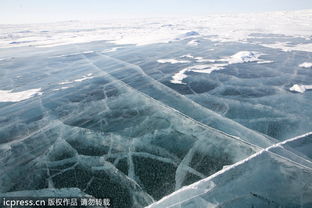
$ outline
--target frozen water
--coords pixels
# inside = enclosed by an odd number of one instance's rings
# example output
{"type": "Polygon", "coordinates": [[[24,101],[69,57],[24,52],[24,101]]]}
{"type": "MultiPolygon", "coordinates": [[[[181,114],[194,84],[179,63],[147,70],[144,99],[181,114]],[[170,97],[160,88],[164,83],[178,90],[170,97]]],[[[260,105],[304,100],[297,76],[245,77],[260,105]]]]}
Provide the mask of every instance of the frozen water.
{"type": "Polygon", "coordinates": [[[162,63],[169,63],[173,64],[182,63],[187,63],[191,62],[187,60],[183,60],[169,59],[161,59],[157,60],[157,62],[162,63]]]}
{"type": "MultiPolygon", "coordinates": [[[[82,53],[68,56],[41,56],[33,57],[32,61],[36,63],[31,70],[24,71],[17,65],[18,59],[6,64],[7,69],[13,69],[17,72],[29,73],[41,78],[30,81],[28,75],[20,74],[22,80],[27,80],[24,85],[40,85],[44,93],[20,102],[4,102],[0,114],[2,124],[0,130],[1,141],[0,150],[1,157],[0,178],[0,193],[11,193],[34,190],[53,189],[60,189],[76,187],[83,193],[96,197],[106,196],[115,199],[114,204],[118,207],[141,207],[147,205],[176,190],[183,186],[204,178],[220,170],[225,166],[235,163],[260,150],[257,146],[202,124],[167,105],[131,87],[121,80],[109,74],[110,70],[104,69],[111,64],[120,64],[114,62],[101,66],[99,62],[107,59],[97,53],[87,54],[82,53]],[[51,67],[50,70],[41,70],[46,67],[51,67]],[[68,88],[60,89],[60,85],[68,88]]],[[[13,81],[16,74],[12,71],[6,78],[13,81]]]]}
{"type": "Polygon", "coordinates": [[[111,197],[115,207],[259,207],[312,207],[312,173],[311,136],[312,128],[311,53],[311,11],[262,14],[255,14],[254,19],[247,15],[213,16],[202,18],[165,20],[159,19],[106,22],[90,24],[78,22],[69,22],[44,25],[1,25],[0,74],[0,196],[6,197],[15,196],[70,196],[111,197]]]}
{"type": "MultiPolygon", "coordinates": [[[[311,53],[295,51],[289,52],[282,52],[278,50],[246,43],[223,43],[216,46],[212,41],[201,39],[202,44],[195,48],[185,46],[186,42],[182,41],[166,44],[146,46],[138,48],[129,55],[129,51],[110,54],[116,59],[138,66],[147,75],[183,95],[187,98],[221,115],[237,122],[249,128],[280,140],[296,136],[312,130],[310,125],[305,125],[311,122],[311,95],[310,91],[312,71],[298,66],[306,61],[310,60],[311,53]],[[161,52],[168,51],[167,58],[191,61],[190,63],[183,63],[173,64],[156,62],[157,60],[166,58],[161,52]],[[305,93],[297,93],[291,90],[294,85],[301,86],[299,90],[305,93]],[[198,63],[199,59],[207,61],[198,63]],[[242,52],[247,53],[247,56],[243,56],[242,52]],[[233,56],[239,57],[233,61],[233,56]],[[250,54],[258,54],[257,57],[250,54]],[[198,59],[194,57],[203,57],[198,59]]],[[[269,39],[269,34],[265,40],[269,39]]]]}
{"type": "Polygon", "coordinates": [[[311,133],[275,145],[257,153],[244,160],[226,168],[223,170],[207,178],[189,186],[185,187],[155,203],[150,206],[151,208],[162,207],[192,207],[197,208],[204,207],[208,208],[219,207],[309,207],[312,205],[312,161],[301,157],[302,153],[311,152],[306,150],[311,146],[312,142],[311,137],[311,133]],[[290,155],[293,151],[300,153],[295,157],[290,155]],[[284,150],[286,145],[289,150],[284,150]]]}

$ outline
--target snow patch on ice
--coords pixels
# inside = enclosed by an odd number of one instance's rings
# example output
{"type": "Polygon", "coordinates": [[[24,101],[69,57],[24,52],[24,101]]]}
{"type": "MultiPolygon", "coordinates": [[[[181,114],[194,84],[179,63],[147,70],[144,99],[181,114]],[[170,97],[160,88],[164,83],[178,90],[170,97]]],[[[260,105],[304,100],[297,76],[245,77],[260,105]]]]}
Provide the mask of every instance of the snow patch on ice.
{"type": "Polygon", "coordinates": [[[206,62],[214,63],[218,60],[214,59],[208,59],[201,57],[194,57],[195,61],[199,63],[206,62]]]}
{"type": "Polygon", "coordinates": [[[312,52],[312,43],[303,44],[291,45],[290,46],[288,42],[275,42],[277,43],[267,44],[261,44],[262,46],[275,49],[278,49],[285,52],[297,51],[312,52]]]}
{"type": "Polygon", "coordinates": [[[195,57],[190,54],[187,54],[185,55],[180,56],[180,58],[186,58],[193,59],[195,57]]]}
{"type": "Polygon", "coordinates": [[[194,46],[198,46],[200,44],[198,40],[192,40],[188,42],[187,45],[194,46]]]}
{"type": "Polygon", "coordinates": [[[187,75],[185,74],[188,70],[188,68],[184,68],[186,69],[183,69],[177,73],[172,76],[172,80],[170,82],[174,84],[186,84],[182,82],[186,77],[187,79],[187,75]]]}
{"type": "Polygon", "coordinates": [[[265,54],[259,52],[253,51],[240,51],[231,56],[222,58],[223,59],[206,59],[202,57],[195,57],[189,54],[181,56],[180,57],[182,58],[186,58],[194,60],[199,63],[205,62],[209,62],[211,64],[204,64],[200,65],[190,66],[181,70],[177,73],[172,76],[172,78],[171,83],[178,84],[187,84],[182,82],[188,76],[184,73],[189,72],[204,73],[209,74],[215,71],[224,69],[227,66],[231,64],[245,63],[252,62],[256,62],[260,64],[268,63],[272,63],[272,61],[268,60],[263,60],[259,58],[261,56],[265,54]]]}
{"type": "Polygon", "coordinates": [[[16,92],[11,92],[14,90],[0,90],[0,102],[17,102],[21,101],[26,100],[36,95],[42,95],[41,88],[36,88],[38,89],[32,89],[24,91],[16,92]]]}
{"type": "Polygon", "coordinates": [[[77,82],[82,82],[82,81],[94,78],[94,76],[91,76],[94,74],[90,73],[86,75],[85,75],[82,77],[81,78],[70,81],[66,81],[58,83],[61,85],[71,84],[77,82]]]}
{"type": "Polygon", "coordinates": [[[185,68],[181,70],[177,73],[172,76],[172,80],[170,82],[174,84],[187,84],[182,81],[186,78],[187,78],[186,72],[190,72],[205,73],[209,74],[214,71],[224,69],[222,68],[228,64],[208,64],[206,65],[196,65],[185,68]]]}
{"type": "Polygon", "coordinates": [[[307,90],[311,90],[312,89],[312,85],[305,85],[299,84],[295,84],[290,88],[288,89],[291,91],[296,92],[303,93],[307,90]]]}
{"type": "Polygon", "coordinates": [[[300,63],[299,67],[306,68],[312,68],[312,62],[305,62],[301,64],[300,63]]]}
{"type": "Polygon", "coordinates": [[[68,86],[63,86],[63,87],[55,89],[53,89],[53,91],[57,91],[67,89],[71,87],[68,86]]]}
{"type": "Polygon", "coordinates": [[[219,70],[224,69],[225,66],[227,66],[227,64],[212,64],[208,65],[199,65],[192,67],[190,71],[196,72],[199,73],[205,73],[209,74],[213,72],[214,71],[215,71],[219,70]]]}
{"type": "Polygon", "coordinates": [[[230,64],[244,63],[251,62],[256,62],[260,60],[259,57],[265,54],[259,52],[253,51],[240,51],[233,55],[224,59],[224,61],[226,61],[230,64]]]}
{"type": "Polygon", "coordinates": [[[114,52],[123,47],[112,47],[114,48],[107,49],[102,51],[102,53],[107,53],[114,52]]]}

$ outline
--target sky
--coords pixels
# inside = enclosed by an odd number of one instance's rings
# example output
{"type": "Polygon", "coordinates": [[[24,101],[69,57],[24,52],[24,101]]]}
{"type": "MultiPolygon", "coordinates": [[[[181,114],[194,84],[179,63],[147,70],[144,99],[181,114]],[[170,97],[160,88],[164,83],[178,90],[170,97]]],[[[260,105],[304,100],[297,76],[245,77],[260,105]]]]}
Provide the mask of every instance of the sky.
{"type": "Polygon", "coordinates": [[[295,10],[312,9],[312,0],[0,0],[0,24],[48,22],[75,20],[93,20],[114,18],[137,17],[179,16],[183,15],[186,16],[201,16],[218,13],[236,13],[255,12],[295,10]]]}

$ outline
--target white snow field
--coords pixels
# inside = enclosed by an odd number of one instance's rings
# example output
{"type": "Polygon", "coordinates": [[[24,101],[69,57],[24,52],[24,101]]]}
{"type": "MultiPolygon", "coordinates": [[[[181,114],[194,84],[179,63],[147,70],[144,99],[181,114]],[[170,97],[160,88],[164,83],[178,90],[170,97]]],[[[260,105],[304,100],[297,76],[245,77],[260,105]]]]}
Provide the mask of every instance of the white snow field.
{"type": "MultiPolygon", "coordinates": [[[[271,12],[261,13],[223,14],[210,15],[203,17],[168,17],[137,19],[133,18],[127,19],[117,19],[98,21],[70,21],[45,24],[1,25],[1,48],[23,46],[29,45],[43,47],[50,47],[72,43],[77,43],[88,42],[98,40],[107,40],[117,44],[136,44],[141,45],[147,44],[168,42],[176,39],[182,39],[191,37],[206,36],[210,39],[216,41],[238,41],[242,42],[247,41],[251,33],[259,33],[282,34],[288,36],[302,37],[310,39],[312,30],[311,16],[312,10],[304,10],[300,11],[271,12]]],[[[290,46],[280,45],[271,45],[275,47],[282,49],[286,47],[295,50],[312,51],[311,43],[307,44],[298,44],[290,46]]],[[[195,46],[199,45],[198,40],[190,40],[189,44],[195,46]]]]}

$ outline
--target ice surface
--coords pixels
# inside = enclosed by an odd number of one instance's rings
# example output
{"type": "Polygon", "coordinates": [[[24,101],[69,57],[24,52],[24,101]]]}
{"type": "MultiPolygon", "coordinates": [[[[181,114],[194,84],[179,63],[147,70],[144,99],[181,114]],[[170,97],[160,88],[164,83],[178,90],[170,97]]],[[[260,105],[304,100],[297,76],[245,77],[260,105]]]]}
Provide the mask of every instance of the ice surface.
{"type": "Polygon", "coordinates": [[[312,24],[311,10],[294,12],[279,12],[252,14],[212,15],[207,17],[118,20],[86,23],[75,21],[49,24],[25,25],[1,25],[0,76],[0,196],[70,196],[111,197],[115,207],[230,207],[311,207],[312,191],[311,133],[303,134],[312,131],[312,107],[311,98],[312,72],[309,68],[312,24]]]}
{"type": "MultiPolygon", "coordinates": [[[[231,119],[247,127],[280,140],[292,137],[312,130],[310,125],[304,125],[311,122],[310,101],[311,95],[307,89],[302,97],[300,93],[294,93],[288,89],[297,84],[311,86],[311,72],[298,66],[309,58],[309,53],[303,52],[280,52],[279,50],[242,43],[220,43],[216,46],[214,42],[202,39],[203,43],[196,48],[190,47],[181,50],[186,41],[176,42],[154,46],[147,46],[139,48],[130,56],[125,52],[111,54],[114,58],[132,64],[149,76],[199,104],[223,116],[231,119]],[[256,52],[263,55],[252,61],[243,62],[241,56],[237,59],[242,63],[228,64],[235,54],[241,54],[242,51],[250,55],[256,52]],[[158,63],[159,58],[174,58],[180,60],[187,60],[191,63],[177,64],[158,63]],[[169,51],[166,57],[161,51],[169,51]],[[199,64],[198,60],[205,60],[199,64]],[[197,66],[201,69],[193,69],[197,66]]],[[[269,33],[263,41],[271,41],[270,37],[275,40],[269,33]]],[[[308,41],[307,40],[287,38],[294,42],[308,41]]],[[[126,81],[132,83],[131,79],[124,76],[126,81]]]]}
{"type": "Polygon", "coordinates": [[[302,157],[306,156],[308,161],[312,159],[312,155],[311,150],[312,146],[311,138],[312,140],[312,132],[306,134],[305,135],[293,138],[294,139],[287,140],[281,143],[281,146],[286,149],[290,148],[291,150],[302,157]]]}
{"type": "Polygon", "coordinates": [[[298,156],[295,161],[289,158],[285,152],[275,153],[277,148],[287,145],[295,147],[295,151],[304,153],[312,144],[311,133],[298,137],[270,147],[253,155],[246,159],[228,167],[221,171],[205,179],[191,185],[183,188],[155,203],[150,206],[151,208],[162,207],[204,207],[208,208],[217,207],[304,207],[310,207],[312,204],[312,174],[311,169],[312,161],[302,158],[298,156]],[[307,147],[301,151],[300,147],[307,147]]]}
{"type": "Polygon", "coordinates": [[[183,63],[188,63],[191,61],[183,60],[169,59],[160,59],[158,60],[157,61],[157,62],[162,63],[168,63],[172,64],[183,63]]]}
{"type": "MultiPolygon", "coordinates": [[[[29,85],[41,85],[44,92],[41,96],[33,97],[23,101],[4,105],[0,110],[1,124],[0,132],[1,140],[0,151],[1,157],[0,170],[0,192],[9,196],[17,193],[31,194],[33,190],[43,190],[47,189],[60,190],[73,187],[84,193],[94,197],[106,196],[114,199],[113,204],[118,207],[143,207],[183,186],[187,185],[204,178],[220,170],[225,166],[239,161],[260,150],[257,146],[202,124],[167,105],[148,96],[128,85],[123,81],[112,76],[110,69],[119,69],[109,65],[119,63],[106,61],[105,57],[94,53],[87,54],[83,53],[72,56],[41,56],[33,57],[33,62],[38,63],[31,68],[31,75],[36,74],[41,80],[34,79],[29,85]],[[50,71],[42,71],[45,65],[51,66],[50,71]],[[67,89],[59,89],[60,85],[67,85],[67,89]],[[105,61],[106,65],[100,65],[100,61],[105,61]],[[55,79],[51,78],[50,73],[54,73],[55,79]],[[70,66],[70,70],[63,70],[70,66]]],[[[15,62],[9,63],[6,67],[14,66],[14,71],[9,75],[14,77],[16,72],[20,71],[15,62]]],[[[21,74],[22,78],[27,80],[27,74],[21,74]]]]}
{"type": "Polygon", "coordinates": [[[257,145],[257,146],[266,147],[275,142],[274,139],[260,134],[242,126],[237,123],[223,117],[195,103],[191,100],[184,96],[182,96],[174,91],[158,82],[146,75],[142,68],[140,66],[134,65],[118,59],[101,55],[94,58],[93,64],[100,68],[104,69],[113,76],[130,86],[143,93],[155,99],[160,101],[166,105],[171,107],[192,118],[203,123],[232,135],[240,137],[243,140],[249,143],[257,145]]]}

